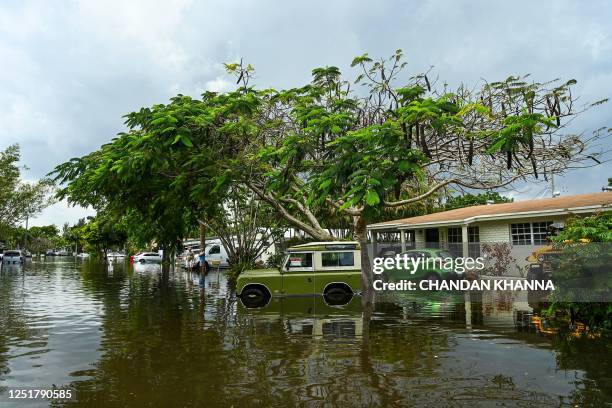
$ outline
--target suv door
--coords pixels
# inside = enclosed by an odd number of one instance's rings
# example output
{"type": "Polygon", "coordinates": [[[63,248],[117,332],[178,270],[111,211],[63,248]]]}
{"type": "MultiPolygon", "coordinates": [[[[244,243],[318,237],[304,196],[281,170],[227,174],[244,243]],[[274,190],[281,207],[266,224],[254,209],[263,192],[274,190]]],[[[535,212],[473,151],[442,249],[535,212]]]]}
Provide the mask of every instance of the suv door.
{"type": "Polygon", "coordinates": [[[304,295],[316,293],[315,289],[314,276],[315,252],[291,252],[285,264],[282,269],[282,286],[284,294],[293,295],[304,295]]]}

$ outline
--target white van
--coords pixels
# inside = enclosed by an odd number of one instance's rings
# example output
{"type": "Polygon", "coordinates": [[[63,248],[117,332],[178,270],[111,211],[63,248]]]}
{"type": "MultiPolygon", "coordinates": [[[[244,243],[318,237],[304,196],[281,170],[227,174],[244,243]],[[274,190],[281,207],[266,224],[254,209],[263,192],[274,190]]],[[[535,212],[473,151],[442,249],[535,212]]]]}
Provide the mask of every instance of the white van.
{"type": "Polygon", "coordinates": [[[207,268],[211,267],[216,268],[216,267],[225,268],[229,266],[229,258],[226,250],[224,246],[219,242],[214,242],[206,245],[205,252],[205,261],[207,264],[207,268]]]}
{"type": "MultiPolygon", "coordinates": [[[[205,250],[205,260],[208,268],[225,268],[229,267],[229,257],[227,252],[220,239],[216,238],[207,240],[205,250]]],[[[191,245],[189,247],[194,256],[193,264],[187,260],[187,251],[183,252],[182,256],[184,263],[184,267],[188,269],[199,269],[199,255],[200,251],[199,246],[191,245]]],[[[270,243],[269,247],[258,257],[257,261],[264,263],[276,252],[274,244],[270,243]]]]}
{"type": "MultiPolygon", "coordinates": [[[[226,250],[219,240],[215,240],[213,241],[207,241],[205,248],[205,255],[206,269],[221,267],[219,268],[225,268],[229,267],[229,258],[226,250]]],[[[188,269],[199,270],[199,260],[200,250],[196,247],[192,247],[191,250],[193,254],[193,262],[189,262],[187,259],[187,251],[182,254],[185,263],[184,267],[188,269]]]]}

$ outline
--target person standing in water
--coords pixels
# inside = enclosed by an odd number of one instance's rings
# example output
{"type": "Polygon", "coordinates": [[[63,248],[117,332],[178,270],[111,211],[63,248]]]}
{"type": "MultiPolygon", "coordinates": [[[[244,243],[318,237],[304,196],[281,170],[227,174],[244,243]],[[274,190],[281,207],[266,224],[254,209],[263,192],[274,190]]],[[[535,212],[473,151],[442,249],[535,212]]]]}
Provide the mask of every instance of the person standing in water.
{"type": "Polygon", "coordinates": [[[194,259],[195,258],[193,253],[191,249],[189,249],[186,256],[186,265],[187,269],[191,270],[193,269],[194,259]]]}

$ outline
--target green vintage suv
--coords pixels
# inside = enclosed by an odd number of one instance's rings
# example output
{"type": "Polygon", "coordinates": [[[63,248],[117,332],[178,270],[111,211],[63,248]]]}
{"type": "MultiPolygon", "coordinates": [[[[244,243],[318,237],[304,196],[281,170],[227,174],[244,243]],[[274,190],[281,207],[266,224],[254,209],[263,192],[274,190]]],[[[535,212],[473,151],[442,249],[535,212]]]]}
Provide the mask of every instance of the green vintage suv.
{"type": "Polygon", "coordinates": [[[342,241],[314,242],[290,247],[279,269],[262,269],[245,271],[237,279],[237,293],[245,306],[265,306],[272,297],[298,295],[323,295],[332,302],[337,302],[361,291],[361,275],[360,248],[358,242],[342,241]]]}

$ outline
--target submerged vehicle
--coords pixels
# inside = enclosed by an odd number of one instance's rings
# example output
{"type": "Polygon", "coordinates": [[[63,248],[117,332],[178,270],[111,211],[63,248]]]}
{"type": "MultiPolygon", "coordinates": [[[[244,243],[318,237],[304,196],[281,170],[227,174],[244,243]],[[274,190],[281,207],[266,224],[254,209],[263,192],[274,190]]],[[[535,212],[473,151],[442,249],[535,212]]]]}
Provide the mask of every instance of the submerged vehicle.
{"type": "Polygon", "coordinates": [[[134,255],[133,260],[134,263],[161,263],[162,261],[162,257],[159,253],[153,252],[141,252],[141,253],[134,255]]]}
{"type": "Polygon", "coordinates": [[[2,265],[23,265],[25,261],[25,257],[22,251],[18,250],[8,250],[3,253],[2,261],[2,265]]]}
{"type": "Polygon", "coordinates": [[[347,298],[361,291],[361,263],[359,242],[333,241],[331,242],[315,242],[299,245],[289,248],[281,267],[276,269],[258,269],[245,271],[238,277],[236,292],[246,306],[261,305],[267,304],[271,297],[302,295],[323,295],[329,303],[340,303],[345,302],[347,298]]]}
{"type": "Polygon", "coordinates": [[[111,252],[107,254],[107,259],[111,261],[122,261],[124,260],[126,256],[124,253],[118,252],[111,252]]]}
{"type": "Polygon", "coordinates": [[[419,260],[418,265],[414,270],[398,269],[394,267],[390,268],[385,268],[384,273],[387,279],[395,281],[404,280],[423,280],[436,281],[463,278],[466,273],[459,270],[459,268],[455,268],[455,262],[441,261],[456,258],[451,253],[445,250],[437,248],[426,248],[422,249],[413,249],[397,254],[402,258],[406,257],[409,260],[419,260]],[[439,259],[439,262],[433,262],[439,259]]]}
{"type": "MultiPolygon", "coordinates": [[[[209,271],[211,267],[226,268],[229,266],[229,257],[225,248],[220,242],[218,243],[214,242],[206,245],[205,250],[205,264],[204,266],[206,271],[209,271]]],[[[199,252],[194,252],[194,259],[191,265],[192,270],[200,270],[200,263],[199,252]]]]}

